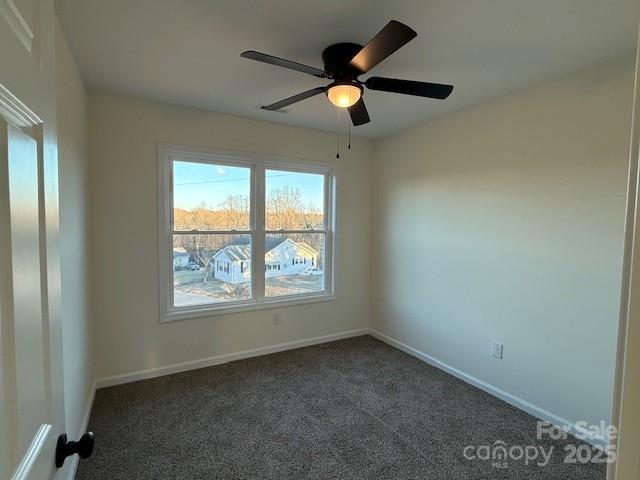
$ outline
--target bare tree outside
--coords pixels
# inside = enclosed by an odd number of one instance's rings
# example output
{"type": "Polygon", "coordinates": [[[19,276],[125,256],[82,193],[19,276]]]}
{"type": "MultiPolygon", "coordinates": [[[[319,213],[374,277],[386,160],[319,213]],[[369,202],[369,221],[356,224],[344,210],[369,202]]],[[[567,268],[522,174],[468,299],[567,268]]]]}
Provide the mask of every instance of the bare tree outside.
{"type": "Polygon", "coordinates": [[[243,230],[248,228],[250,224],[250,200],[248,195],[229,195],[219,206],[220,223],[225,226],[225,229],[234,230],[243,230]]]}
{"type": "MultiPolygon", "coordinates": [[[[268,230],[306,230],[323,229],[324,218],[320,208],[311,203],[304,204],[299,190],[286,186],[279,188],[273,189],[268,192],[266,200],[266,224],[268,230]]],[[[324,251],[324,237],[320,235],[313,235],[301,233],[289,233],[285,236],[297,242],[305,242],[320,253],[320,263],[323,263],[322,255],[324,251]]]]}
{"type": "Polygon", "coordinates": [[[300,190],[285,186],[269,191],[266,200],[266,219],[267,229],[272,230],[292,230],[319,229],[323,227],[323,216],[319,208],[311,203],[304,205],[300,190]]]}

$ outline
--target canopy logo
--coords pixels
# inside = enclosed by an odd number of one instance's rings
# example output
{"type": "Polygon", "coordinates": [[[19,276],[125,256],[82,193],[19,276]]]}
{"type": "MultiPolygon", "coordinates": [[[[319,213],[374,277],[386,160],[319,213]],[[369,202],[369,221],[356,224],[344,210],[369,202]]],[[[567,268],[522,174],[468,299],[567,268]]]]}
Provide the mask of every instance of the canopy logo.
{"type": "Polygon", "coordinates": [[[464,447],[463,454],[464,458],[471,461],[488,461],[495,468],[508,468],[510,462],[522,462],[526,465],[547,466],[553,457],[554,449],[562,449],[563,457],[562,462],[567,464],[606,463],[613,463],[616,459],[615,447],[611,445],[618,434],[616,428],[603,422],[597,425],[591,425],[586,422],[577,422],[574,426],[575,437],[578,441],[574,443],[566,443],[570,438],[571,427],[567,425],[557,426],[541,421],[537,421],[536,438],[540,443],[533,445],[509,445],[502,440],[496,440],[492,444],[474,446],[470,445],[464,447]],[[594,442],[599,440],[600,445],[587,444],[584,440],[594,442]]]}
{"type": "Polygon", "coordinates": [[[524,446],[515,445],[509,447],[503,440],[497,440],[492,445],[466,446],[463,451],[464,457],[468,460],[472,460],[491,461],[494,468],[507,468],[510,461],[524,461],[525,465],[534,464],[540,467],[546,466],[549,462],[553,453],[553,446],[548,447],[546,450],[544,446],[536,446],[532,445],[524,446]]]}

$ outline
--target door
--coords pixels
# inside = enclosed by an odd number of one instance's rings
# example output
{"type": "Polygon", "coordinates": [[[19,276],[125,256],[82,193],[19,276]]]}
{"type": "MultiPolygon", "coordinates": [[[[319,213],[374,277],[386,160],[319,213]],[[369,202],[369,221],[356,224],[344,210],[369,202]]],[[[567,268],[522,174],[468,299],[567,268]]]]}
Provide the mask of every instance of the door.
{"type": "Polygon", "coordinates": [[[46,348],[47,337],[43,311],[46,307],[43,282],[46,269],[41,267],[41,260],[47,257],[41,252],[42,232],[40,226],[40,184],[38,176],[38,141],[21,129],[1,119],[0,124],[0,177],[2,181],[0,188],[0,223],[3,227],[0,236],[0,264],[2,268],[0,283],[0,318],[2,322],[3,404],[7,421],[4,427],[8,465],[23,471],[16,478],[50,478],[36,473],[51,464],[52,426],[49,418],[51,394],[47,386],[52,384],[46,348]]]}
{"type": "Polygon", "coordinates": [[[16,480],[51,480],[64,474],[55,467],[55,451],[57,439],[64,429],[64,401],[62,389],[62,364],[58,238],[58,183],[53,36],[55,19],[52,0],[0,0],[0,352],[0,478],[16,480]]]}

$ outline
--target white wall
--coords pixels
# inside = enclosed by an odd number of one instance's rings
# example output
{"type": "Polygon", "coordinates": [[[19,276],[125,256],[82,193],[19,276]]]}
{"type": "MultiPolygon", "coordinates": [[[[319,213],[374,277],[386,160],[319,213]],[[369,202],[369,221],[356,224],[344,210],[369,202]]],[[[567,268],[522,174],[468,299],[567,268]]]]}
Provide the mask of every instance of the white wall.
{"type": "Polygon", "coordinates": [[[170,106],[113,95],[91,94],[89,102],[89,127],[91,212],[92,272],[92,307],[95,336],[96,376],[100,378],[160,367],[245,350],[367,327],[369,320],[369,160],[371,156],[371,143],[365,140],[353,139],[351,152],[344,152],[339,162],[341,171],[338,212],[337,301],[282,308],[282,323],[274,327],[270,310],[187,320],[165,324],[159,324],[156,158],[158,142],[162,142],[277,155],[324,161],[335,161],[335,134],[290,127],[197,110],[170,106]]]}
{"type": "Polygon", "coordinates": [[[60,237],[64,378],[66,431],[73,440],[81,433],[84,416],[93,388],[93,374],[90,341],[88,266],[88,159],[87,136],[87,98],[84,85],[59,23],[56,21],[56,94],[58,129],[59,184],[60,196],[60,237]]]}
{"type": "Polygon", "coordinates": [[[401,133],[375,143],[373,198],[374,239],[372,267],[373,328],[472,376],[570,421],[607,421],[610,414],[620,288],[626,182],[633,76],[631,60],[580,72],[401,133]],[[504,342],[504,360],[490,357],[491,340],[504,342]]]}

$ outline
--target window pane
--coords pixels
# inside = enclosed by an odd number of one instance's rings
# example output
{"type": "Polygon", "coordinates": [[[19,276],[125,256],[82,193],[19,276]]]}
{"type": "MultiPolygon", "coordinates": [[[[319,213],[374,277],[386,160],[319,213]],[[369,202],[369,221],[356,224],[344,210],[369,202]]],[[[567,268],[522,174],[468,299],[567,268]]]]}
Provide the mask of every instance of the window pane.
{"type": "Polygon", "coordinates": [[[325,234],[314,233],[310,234],[269,234],[265,236],[265,295],[269,297],[315,293],[324,291],[325,234]]]}
{"type": "Polygon", "coordinates": [[[251,235],[201,234],[174,234],[173,239],[173,265],[174,307],[183,307],[251,299],[251,235]]]}
{"type": "Polygon", "coordinates": [[[281,230],[324,229],[324,188],[325,176],[321,174],[302,173],[278,170],[265,170],[265,183],[266,201],[265,210],[267,230],[281,230]]]}
{"type": "Polygon", "coordinates": [[[181,161],[173,161],[173,184],[174,230],[233,230],[248,230],[250,226],[250,216],[249,212],[250,198],[250,187],[251,169],[244,167],[236,167],[181,161]]]}

